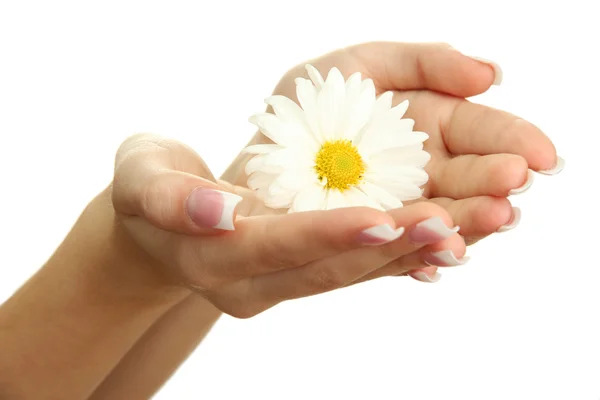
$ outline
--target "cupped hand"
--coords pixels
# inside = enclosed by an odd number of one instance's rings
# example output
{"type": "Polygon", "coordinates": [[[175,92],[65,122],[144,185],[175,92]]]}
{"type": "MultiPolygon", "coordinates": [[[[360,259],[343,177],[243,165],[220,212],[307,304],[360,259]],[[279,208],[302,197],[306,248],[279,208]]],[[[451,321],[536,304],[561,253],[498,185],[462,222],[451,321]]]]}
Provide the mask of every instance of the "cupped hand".
{"type": "MultiPolygon", "coordinates": [[[[491,234],[515,228],[520,216],[520,210],[511,206],[508,196],[525,192],[531,185],[534,177],[533,171],[549,175],[560,172],[564,164],[551,141],[539,128],[523,119],[506,112],[470,102],[466,98],[480,94],[501,83],[502,72],[497,64],[466,56],[447,44],[419,44],[377,42],[361,44],[340,50],[306,62],[316,67],[324,77],[332,67],[337,67],[346,79],[355,72],[361,72],[363,78],[372,78],[378,94],[392,90],[394,106],[407,98],[410,104],[406,116],[415,120],[415,130],[426,132],[429,136],[424,148],[433,156],[426,168],[430,178],[424,189],[424,199],[441,205],[452,215],[467,243],[471,244],[491,234]]],[[[294,79],[298,77],[309,78],[304,63],[289,71],[281,80],[274,92],[297,101],[294,79]]],[[[242,183],[244,179],[239,169],[232,168],[225,174],[225,179],[242,183]]],[[[268,139],[258,133],[253,143],[269,143],[268,139]]],[[[393,274],[398,271],[389,268],[376,274],[393,274]]],[[[427,268],[422,271],[432,277],[436,268],[427,268]]]]}
{"type": "Polygon", "coordinates": [[[117,153],[112,191],[112,202],[118,218],[132,238],[150,257],[152,266],[163,273],[166,282],[184,285],[198,292],[221,310],[236,317],[250,317],[286,300],[317,294],[349,285],[388,265],[407,270],[426,263],[456,265],[464,262],[465,244],[454,228],[455,224],[448,212],[436,204],[423,202],[389,212],[366,208],[351,208],[290,214],[242,216],[236,211],[256,202],[253,192],[229,185],[220,185],[199,156],[191,149],[181,143],[151,135],[136,135],[125,141],[117,153]]]}

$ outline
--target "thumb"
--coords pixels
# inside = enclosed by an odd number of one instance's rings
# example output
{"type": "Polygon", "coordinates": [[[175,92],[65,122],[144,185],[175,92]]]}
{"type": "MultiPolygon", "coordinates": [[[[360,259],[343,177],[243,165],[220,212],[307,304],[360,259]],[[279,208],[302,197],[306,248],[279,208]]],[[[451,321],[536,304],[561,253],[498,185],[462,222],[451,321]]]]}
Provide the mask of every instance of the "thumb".
{"type": "Polygon", "coordinates": [[[235,210],[242,198],[216,183],[210,170],[199,156],[180,143],[149,135],[139,135],[126,140],[117,153],[114,178],[112,186],[112,200],[115,211],[123,216],[141,217],[157,228],[173,232],[187,234],[215,234],[223,230],[234,230],[235,210]]]}
{"type": "Polygon", "coordinates": [[[122,213],[142,217],[156,227],[169,231],[187,234],[205,234],[216,233],[220,230],[234,230],[235,210],[242,198],[237,195],[225,190],[215,183],[191,174],[178,171],[169,170],[154,173],[143,181],[135,184],[121,196],[115,196],[119,204],[114,206],[122,213]]]}

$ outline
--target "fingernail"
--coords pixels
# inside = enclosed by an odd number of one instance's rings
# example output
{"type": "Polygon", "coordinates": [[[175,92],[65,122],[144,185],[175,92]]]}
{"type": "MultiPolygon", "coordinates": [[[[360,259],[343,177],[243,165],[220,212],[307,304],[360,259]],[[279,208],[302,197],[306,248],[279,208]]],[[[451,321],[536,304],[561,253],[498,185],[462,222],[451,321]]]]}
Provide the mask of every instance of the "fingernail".
{"type": "Polygon", "coordinates": [[[433,283],[438,282],[441,278],[441,274],[436,271],[433,275],[429,275],[422,271],[418,271],[418,272],[409,273],[410,276],[419,281],[426,283],[433,283]]]}
{"type": "Polygon", "coordinates": [[[537,171],[540,173],[546,175],[555,175],[559,173],[563,170],[565,165],[565,161],[562,157],[558,156],[557,157],[557,162],[555,166],[556,167],[550,168],[552,169],[537,171]]]}
{"type": "Polygon", "coordinates": [[[533,171],[529,170],[528,169],[527,175],[527,179],[525,183],[521,186],[517,188],[510,190],[508,194],[511,195],[516,195],[521,194],[525,192],[532,186],[534,179],[534,175],[533,171]]]}
{"type": "Polygon", "coordinates": [[[521,218],[521,212],[520,208],[516,207],[513,207],[512,210],[513,210],[513,214],[512,218],[509,223],[500,227],[497,231],[498,233],[505,232],[511,230],[516,227],[519,223],[521,218]]]}
{"type": "Polygon", "coordinates": [[[419,223],[409,231],[409,238],[412,243],[423,244],[434,243],[445,239],[458,232],[460,228],[457,226],[449,229],[440,217],[433,217],[419,223]]]}
{"type": "Polygon", "coordinates": [[[397,229],[392,228],[389,224],[380,224],[366,229],[362,231],[359,235],[359,241],[362,243],[372,245],[378,245],[390,242],[395,240],[399,238],[404,232],[404,226],[397,229]]]}
{"type": "Polygon", "coordinates": [[[493,82],[493,85],[499,86],[502,82],[503,78],[503,72],[500,66],[495,62],[484,58],[472,56],[467,56],[475,60],[483,63],[489,65],[493,69],[495,76],[495,78],[493,82]]]}
{"type": "Polygon", "coordinates": [[[187,199],[187,210],[188,214],[195,224],[204,228],[212,228],[226,230],[234,230],[234,213],[236,207],[243,198],[239,196],[228,192],[204,188],[195,188],[187,199]]]}
{"type": "Polygon", "coordinates": [[[467,263],[470,259],[470,257],[466,256],[460,259],[455,256],[452,250],[445,250],[441,251],[428,253],[423,256],[423,261],[427,264],[431,266],[447,267],[463,265],[467,263]]]}

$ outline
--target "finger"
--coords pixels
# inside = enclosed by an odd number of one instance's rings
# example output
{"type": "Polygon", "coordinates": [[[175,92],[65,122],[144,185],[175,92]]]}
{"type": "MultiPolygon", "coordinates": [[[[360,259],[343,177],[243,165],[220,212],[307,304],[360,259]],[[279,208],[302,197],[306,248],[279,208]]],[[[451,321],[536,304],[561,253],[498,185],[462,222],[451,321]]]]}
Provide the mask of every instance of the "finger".
{"type": "Polygon", "coordinates": [[[444,207],[450,214],[456,223],[461,225],[460,233],[465,239],[468,246],[494,233],[507,231],[516,227],[520,219],[520,211],[517,207],[512,207],[509,200],[503,197],[481,196],[458,200],[446,198],[439,198],[431,199],[430,201],[444,207]]]}
{"type": "MultiPolygon", "coordinates": [[[[397,225],[407,226],[406,234],[393,242],[376,247],[358,249],[334,256],[317,260],[300,267],[254,277],[250,280],[245,280],[227,288],[229,297],[242,292],[246,297],[245,302],[254,304],[258,313],[284,300],[309,296],[341,288],[397,258],[416,251],[432,242],[445,243],[433,248],[443,250],[464,247],[464,242],[453,227],[453,223],[448,213],[438,206],[428,203],[419,203],[391,212],[397,225]]],[[[423,253],[424,260],[437,260],[433,254],[423,253]]]]}
{"type": "Polygon", "coordinates": [[[363,63],[368,72],[378,87],[389,90],[427,89],[445,93],[460,97],[470,97],[484,92],[493,84],[500,84],[502,77],[502,72],[497,64],[489,62],[483,62],[464,55],[449,45],[441,43],[409,43],[376,42],[358,45],[350,49],[363,63]]]}
{"type": "Polygon", "coordinates": [[[142,217],[158,228],[178,233],[199,234],[215,233],[221,230],[234,230],[235,207],[241,201],[241,197],[221,189],[215,182],[211,172],[197,155],[183,145],[151,135],[131,137],[123,145],[117,153],[112,193],[112,199],[115,209],[125,215],[142,217]],[[196,174],[176,170],[177,167],[192,171],[196,174]]]}
{"type": "Polygon", "coordinates": [[[365,246],[377,246],[397,239],[405,229],[401,227],[397,229],[392,217],[385,212],[365,207],[355,207],[321,211],[317,211],[244,218],[239,219],[236,224],[236,231],[217,237],[204,238],[199,242],[193,238],[184,239],[183,248],[179,249],[194,267],[198,266],[194,272],[198,286],[208,289],[218,287],[235,280],[301,266],[315,260],[365,246]]]}
{"type": "Polygon", "coordinates": [[[421,282],[428,283],[433,283],[437,282],[442,278],[442,274],[438,273],[438,267],[432,266],[427,266],[419,269],[411,270],[403,274],[397,276],[401,276],[405,275],[410,277],[421,282]]]}
{"type": "Polygon", "coordinates": [[[564,162],[556,153],[556,149],[550,139],[535,125],[509,113],[487,107],[462,100],[457,103],[451,114],[441,120],[441,129],[445,144],[449,151],[454,154],[485,154],[508,153],[521,156],[526,160],[530,168],[538,172],[551,174],[559,172],[564,162]]]}
{"type": "Polygon", "coordinates": [[[431,274],[438,267],[454,267],[466,264],[469,260],[469,257],[465,256],[466,252],[465,242],[460,235],[455,235],[443,241],[432,244],[423,248],[416,252],[410,253],[402,257],[392,260],[380,268],[362,277],[353,283],[358,283],[388,276],[395,276],[408,273],[414,278],[421,281],[433,283],[441,277],[435,272],[431,274]]]}
{"type": "Polygon", "coordinates": [[[428,197],[448,197],[456,199],[486,195],[493,196],[507,196],[522,193],[528,189],[533,182],[534,174],[529,171],[527,162],[523,157],[511,154],[494,154],[485,156],[471,155],[458,156],[438,163],[433,163],[428,166],[428,172],[430,176],[428,197]]]}

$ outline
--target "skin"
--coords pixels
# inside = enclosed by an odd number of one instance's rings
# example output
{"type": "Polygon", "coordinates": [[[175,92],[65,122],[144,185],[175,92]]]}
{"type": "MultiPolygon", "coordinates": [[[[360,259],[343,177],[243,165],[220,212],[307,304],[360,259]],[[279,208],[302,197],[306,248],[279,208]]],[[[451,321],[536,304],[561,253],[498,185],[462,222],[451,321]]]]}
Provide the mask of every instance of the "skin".
{"type": "MultiPolygon", "coordinates": [[[[507,192],[524,184],[528,169],[543,170],[554,167],[558,158],[550,140],[533,125],[513,115],[471,103],[464,99],[486,91],[495,79],[491,66],[466,57],[445,44],[370,43],[343,49],[310,62],[323,73],[336,65],[346,77],[357,70],[374,80],[379,92],[394,90],[394,103],[410,99],[409,116],[417,121],[415,128],[431,135],[425,146],[433,157],[427,168],[430,177],[422,200],[387,213],[364,208],[285,214],[266,209],[244,185],[243,167],[247,156],[239,155],[220,180],[216,180],[200,157],[186,145],[151,135],[135,135],[124,142],[116,155],[114,183],[91,202],[59,249],[42,269],[0,308],[0,396],[14,399],[47,398],[133,399],[150,397],[189,355],[223,312],[241,318],[251,317],[283,301],[334,290],[366,280],[421,271],[431,275],[437,269],[422,263],[424,252],[451,249],[459,259],[465,254],[467,245],[490,235],[513,219],[507,192]],[[216,188],[242,194],[235,231],[225,232],[195,226],[183,207],[191,191],[198,187],[216,188]],[[416,245],[407,239],[414,224],[438,215],[448,227],[461,225],[461,232],[439,242],[416,245]],[[395,242],[369,247],[357,240],[360,230],[382,223],[405,227],[407,233],[395,242]]],[[[294,77],[306,76],[302,64],[287,72],[273,92],[295,99],[294,77]]],[[[250,143],[267,142],[259,133],[250,143]]]]}

